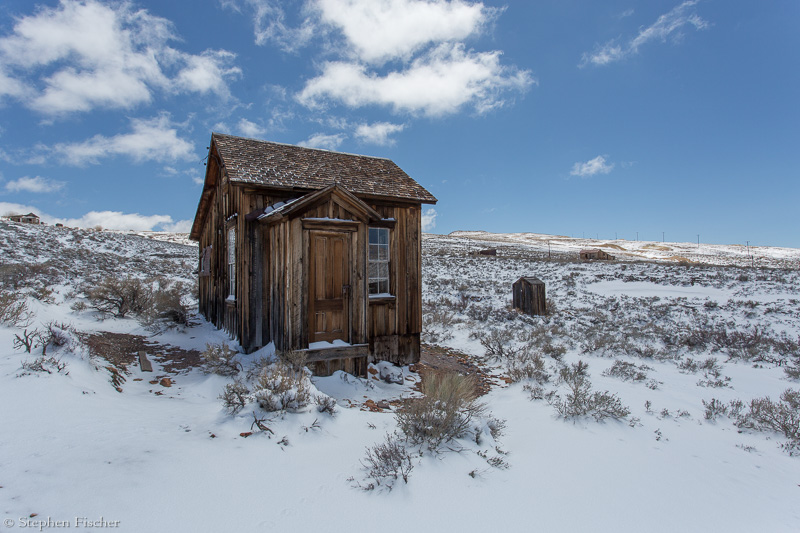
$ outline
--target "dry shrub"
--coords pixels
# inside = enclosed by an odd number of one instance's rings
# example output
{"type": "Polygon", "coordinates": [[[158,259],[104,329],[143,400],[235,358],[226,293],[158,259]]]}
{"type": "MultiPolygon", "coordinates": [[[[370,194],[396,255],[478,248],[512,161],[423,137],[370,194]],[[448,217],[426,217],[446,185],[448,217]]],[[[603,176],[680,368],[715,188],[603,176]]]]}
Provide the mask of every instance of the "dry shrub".
{"type": "Polygon", "coordinates": [[[309,405],[311,399],[311,383],[309,377],[310,372],[303,367],[299,368],[283,360],[279,360],[275,363],[264,368],[257,379],[255,387],[255,399],[263,410],[270,411],[297,410],[309,405]]]}
{"type": "Polygon", "coordinates": [[[627,417],[630,413],[630,409],[622,404],[619,398],[607,391],[601,392],[591,390],[591,384],[588,378],[588,365],[579,360],[578,363],[562,368],[559,375],[559,381],[568,387],[568,392],[564,398],[557,394],[552,394],[547,401],[554,407],[559,416],[567,418],[590,415],[598,421],[608,418],[621,419],[627,417]]]}
{"type": "Polygon", "coordinates": [[[25,327],[29,326],[33,318],[33,314],[29,309],[24,296],[18,293],[2,290],[0,293],[0,322],[15,327],[25,327]]]}
{"type": "Polygon", "coordinates": [[[502,360],[514,357],[521,352],[522,348],[516,347],[514,345],[516,341],[514,334],[510,329],[492,329],[487,333],[479,334],[478,338],[480,343],[484,348],[486,357],[492,360],[502,360]]]}
{"type": "Polygon", "coordinates": [[[23,361],[21,365],[23,372],[16,377],[19,377],[33,373],[43,373],[52,374],[53,372],[69,374],[69,372],[65,372],[67,367],[67,363],[59,359],[52,356],[41,355],[33,359],[27,361],[23,361]]]}
{"type": "Polygon", "coordinates": [[[534,380],[540,384],[544,384],[550,380],[550,375],[546,369],[544,360],[538,355],[533,355],[526,351],[508,358],[507,363],[507,371],[509,379],[516,383],[525,380],[534,380]]]}
{"type": "Polygon", "coordinates": [[[647,379],[647,371],[652,370],[652,368],[645,365],[635,365],[635,364],[619,360],[616,360],[611,367],[603,372],[602,375],[606,376],[615,377],[624,381],[643,381],[647,379]]]}
{"type": "Polygon", "coordinates": [[[752,429],[760,431],[773,431],[782,433],[789,441],[781,446],[791,455],[800,455],[800,391],[787,389],[780,395],[780,401],[775,402],[768,397],[752,399],[748,413],[739,416],[736,423],[738,427],[752,429]]]}
{"type": "Polygon", "coordinates": [[[367,473],[367,478],[375,481],[362,487],[366,490],[371,490],[381,485],[391,490],[395,481],[401,477],[406,484],[413,467],[411,457],[404,445],[393,436],[387,434],[384,443],[380,443],[366,449],[366,457],[361,462],[367,473]]]}
{"type": "Polygon", "coordinates": [[[404,400],[396,413],[398,428],[409,442],[416,445],[425,445],[431,450],[436,450],[448,442],[466,435],[472,428],[472,422],[483,415],[486,409],[485,405],[477,401],[475,377],[452,374],[433,375],[424,380],[422,387],[423,397],[404,400]]]}
{"type": "Polygon", "coordinates": [[[199,355],[205,364],[208,372],[225,376],[231,376],[237,374],[242,368],[241,364],[235,360],[237,352],[224,344],[206,344],[206,350],[199,355]]]}
{"type": "Polygon", "coordinates": [[[142,313],[146,323],[150,329],[158,329],[176,326],[191,326],[189,319],[189,310],[186,302],[190,297],[191,288],[188,284],[179,282],[171,282],[162,278],[157,289],[153,292],[151,305],[142,313]]]}
{"type": "Polygon", "coordinates": [[[153,298],[153,290],[149,284],[139,279],[130,277],[122,279],[107,277],[96,286],[87,291],[87,296],[91,306],[104,315],[110,315],[117,318],[123,318],[129,314],[137,316],[142,314],[150,308],[153,298]]]}
{"type": "Polygon", "coordinates": [[[220,394],[219,399],[222,400],[223,405],[229,413],[234,414],[246,406],[246,404],[251,400],[249,388],[241,382],[233,382],[225,385],[223,392],[220,394]]]}

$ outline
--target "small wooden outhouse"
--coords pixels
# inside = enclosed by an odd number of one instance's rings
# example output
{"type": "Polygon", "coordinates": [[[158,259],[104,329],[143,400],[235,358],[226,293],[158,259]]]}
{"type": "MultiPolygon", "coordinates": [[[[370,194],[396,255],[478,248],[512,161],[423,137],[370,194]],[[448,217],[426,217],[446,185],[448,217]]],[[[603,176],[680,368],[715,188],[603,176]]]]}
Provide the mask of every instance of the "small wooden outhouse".
{"type": "Polygon", "coordinates": [[[314,373],[324,375],[340,370],[364,376],[368,362],[385,359],[397,364],[415,363],[420,358],[421,308],[421,204],[435,204],[437,199],[388,159],[334,152],[212,133],[204,186],[189,238],[199,241],[199,311],[211,322],[231,333],[248,353],[274,342],[276,351],[304,351],[314,373]]]}
{"type": "Polygon", "coordinates": [[[513,308],[523,313],[530,315],[539,315],[544,316],[547,312],[546,305],[545,286],[544,282],[535,277],[521,277],[512,285],[512,302],[513,308]]]}

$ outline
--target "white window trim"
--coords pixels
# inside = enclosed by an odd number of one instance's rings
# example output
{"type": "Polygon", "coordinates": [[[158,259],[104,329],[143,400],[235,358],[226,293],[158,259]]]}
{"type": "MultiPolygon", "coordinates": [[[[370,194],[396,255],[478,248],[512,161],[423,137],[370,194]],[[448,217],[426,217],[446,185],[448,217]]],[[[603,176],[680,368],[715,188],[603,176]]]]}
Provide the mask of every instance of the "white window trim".
{"type": "Polygon", "coordinates": [[[390,239],[390,228],[370,227],[368,230],[368,248],[367,252],[368,266],[368,293],[370,298],[383,298],[392,296],[390,291],[391,285],[391,273],[390,264],[391,260],[390,239]],[[369,266],[373,263],[386,264],[386,277],[369,277],[369,266]],[[373,245],[378,246],[385,246],[386,250],[386,260],[377,259],[377,260],[370,259],[370,249],[373,245]],[[386,244],[374,243],[370,240],[369,235],[373,230],[377,230],[380,232],[386,231],[386,244]],[[378,281],[380,289],[380,283],[385,280],[386,292],[371,293],[371,285],[373,281],[378,281]]]}
{"type": "Polygon", "coordinates": [[[236,242],[236,232],[235,228],[229,228],[227,231],[227,276],[229,287],[229,294],[226,301],[235,301],[236,287],[236,252],[235,248],[236,242]]]}

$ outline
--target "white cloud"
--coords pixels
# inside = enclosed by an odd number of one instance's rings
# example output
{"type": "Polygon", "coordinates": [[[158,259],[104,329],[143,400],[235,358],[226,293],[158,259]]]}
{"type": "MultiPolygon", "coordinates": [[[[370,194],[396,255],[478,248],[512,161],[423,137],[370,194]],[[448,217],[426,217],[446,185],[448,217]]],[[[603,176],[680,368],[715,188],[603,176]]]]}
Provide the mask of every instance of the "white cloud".
{"type": "Polygon", "coordinates": [[[601,66],[624,59],[630,55],[638,53],[640,47],[655,39],[664,42],[671,38],[675,41],[680,40],[683,35],[680,31],[685,27],[693,27],[697,30],[705,29],[709,24],[691,10],[700,0],[686,0],[667,13],[659,17],[656,22],[649,26],[641,29],[638,34],[624,45],[619,45],[614,40],[598,46],[594,52],[584,54],[579,66],[583,67],[589,65],[601,66]]]}
{"type": "Polygon", "coordinates": [[[176,40],[172,24],[169,20],[149,14],[145,9],[137,10],[128,2],[108,4],[92,0],[61,0],[57,7],[41,7],[32,15],[17,19],[11,34],[0,39],[0,93],[15,97],[31,108],[48,115],[56,115],[99,108],[129,108],[151,101],[154,90],[158,89],[171,93],[191,92],[206,93],[212,92],[224,97],[230,96],[226,80],[239,74],[240,70],[231,64],[235,54],[218,50],[208,50],[199,55],[189,54],[168,46],[167,42],[176,40]],[[12,68],[21,73],[22,78],[12,76],[12,68]]]}
{"type": "Polygon", "coordinates": [[[478,53],[465,50],[462,44],[442,44],[423,56],[416,59],[405,70],[390,72],[384,76],[368,71],[366,66],[355,63],[331,62],[325,63],[322,74],[310,80],[298,96],[300,102],[309,107],[320,107],[325,100],[338,101],[350,107],[361,107],[369,105],[389,105],[397,112],[419,113],[429,116],[439,116],[454,113],[467,105],[473,106],[479,114],[506,104],[502,94],[508,90],[524,91],[535,82],[529,72],[501,65],[499,51],[478,53]]]}
{"type": "Polygon", "coordinates": [[[31,177],[25,176],[16,180],[10,181],[5,184],[6,191],[11,192],[20,192],[43,193],[55,192],[63,188],[65,183],[44,178],[39,176],[31,177]]]}
{"type": "Polygon", "coordinates": [[[607,164],[605,156],[600,155],[584,163],[578,162],[574,164],[570,174],[574,176],[589,177],[599,174],[606,174],[610,173],[614,166],[614,164],[607,164]]]}
{"type": "Polygon", "coordinates": [[[329,134],[317,133],[312,135],[309,139],[299,142],[297,145],[312,148],[319,148],[329,150],[336,150],[347,137],[343,134],[329,134]]]}
{"type": "Polygon", "coordinates": [[[43,222],[50,224],[61,223],[69,227],[93,228],[100,225],[105,229],[142,231],[152,231],[156,230],[185,232],[187,227],[191,226],[191,221],[184,220],[175,222],[170,215],[143,215],[136,213],[124,213],[120,211],[92,211],[79,218],[65,218],[55,217],[43,212],[37,207],[13,203],[0,202],[0,211],[3,215],[10,214],[26,214],[31,212],[38,214],[43,222]]]}
{"type": "Polygon", "coordinates": [[[422,231],[426,232],[430,231],[434,229],[436,225],[436,221],[437,213],[434,208],[429,208],[423,211],[421,216],[422,220],[422,231]]]}
{"type": "Polygon", "coordinates": [[[178,233],[189,233],[193,224],[193,220],[182,220],[172,223],[165,223],[161,225],[162,231],[178,233]]]}
{"type": "Polygon", "coordinates": [[[389,137],[393,134],[401,132],[406,127],[402,124],[394,124],[386,122],[379,122],[371,124],[363,124],[356,127],[355,136],[365,142],[385,146],[394,144],[395,140],[389,137]]]}
{"type": "Polygon", "coordinates": [[[147,216],[136,213],[128,214],[118,211],[92,211],[79,218],[67,219],[57,219],[66,226],[73,227],[93,228],[100,225],[103,229],[143,231],[151,231],[164,225],[173,223],[173,219],[167,215],[153,215],[147,216]]]}
{"type": "Polygon", "coordinates": [[[151,119],[131,119],[132,132],[108,137],[97,135],[85,141],[76,143],[58,143],[50,151],[60,157],[64,163],[79,166],[98,163],[99,159],[121,155],[128,156],[138,162],[148,160],[167,162],[192,159],[195,155],[191,143],[178,137],[177,130],[166,113],[151,119]]]}
{"type": "Polygon", "coordinates": [[[238,67],[230,66],[235,58],[236,54],[222,50],[208,50],[199,55],[182,55],[187,66],[179,72],[175,80],[175,87],[189,92],[214,93],[226,98],[230,95],[226,80],[237,76],[242,72],[238,67]]]}
{"type": "Polygon", "coordinates": [[[310,19],[305,19],[299,26],[294,27],[286,22],[287,14],[278,0],[222,0],[220,5],[240,13],[246,10],[251,13],[254,29],[255,44],[264,45],[269,42],[273,42],[286,52],[294,52],[306,45],[315,34],[316,28],[314,22],[310,19]]]}
{"type": "Polygon", "coordinates": [[[371,63],[380,63],[399,58],[407,58],[425,46],[435,43],[460,41],[478,32],[497,15],[498,10],[486,7],[481,3],[469,3],[457,0],[315,0],[312,4],[319,13],[321,22],[339,29],[359,59],[371,63]]]}
{"type": "Polygon", "coordinates": [[[32,213],[38,214],[42,220],[49,222],[37,207],[14,203],[0,202],[0,215],[4,216],[11,215],[16,215],[32,213]]]}
{"type": "Polygon", "coordinates": [[[237,126],[239,133],[247,137],[258,137],[266,133],[266,129],[258,124],[257,124],[246,119],[242,118],[239,122],[237,126]]]}

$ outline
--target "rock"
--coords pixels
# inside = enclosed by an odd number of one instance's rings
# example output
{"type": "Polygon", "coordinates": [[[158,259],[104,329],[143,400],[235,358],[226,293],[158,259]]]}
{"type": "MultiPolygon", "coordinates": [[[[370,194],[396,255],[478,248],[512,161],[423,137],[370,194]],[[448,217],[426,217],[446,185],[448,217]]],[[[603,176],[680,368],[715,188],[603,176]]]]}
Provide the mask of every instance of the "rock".
{"type": "Polygon", "coordinates": [[[389,409],[392,407],[391,406],[388,401],[384,400],[379,400],[381,401],[377,402],[377,407],[381,409],[389,409]]]}
{"type": "Polygon", "coordinates": [[[403,376],[403,372],[401,368],[390,366],[382,366],[380,369],[380,378],[384,381],[388,383],[403,384],[404,380],[403,376]]]}
{"type": "Polygon", "coordinates": [[[160,379],[159,384],[163,386],[164,387],[171,387],[173,383],[171,379],[169,377],[165,377],[160,379]]]}
{"type": "Polygon", "coordinates": [[[367,369],[367,372],[374,375],[374,374],[378,374],[378,370],[375,367],[371,366],[367,369]]]}

